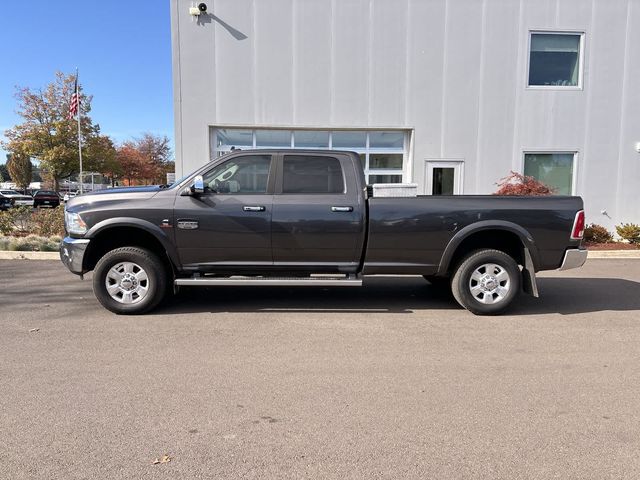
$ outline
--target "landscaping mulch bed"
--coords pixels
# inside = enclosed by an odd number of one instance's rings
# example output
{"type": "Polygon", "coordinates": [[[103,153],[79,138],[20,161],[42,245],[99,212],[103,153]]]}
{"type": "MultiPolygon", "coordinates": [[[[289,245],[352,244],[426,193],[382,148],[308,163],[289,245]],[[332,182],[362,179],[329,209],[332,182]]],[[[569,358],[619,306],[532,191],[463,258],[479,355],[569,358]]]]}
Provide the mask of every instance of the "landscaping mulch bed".
{"type": "Polygon", "coordinates": [[[602,250],[606,251],[615,250],[640,250],[640,245],[620,242],[611,242],[609,243],[585,243],[585,246],[590,250],[602,250]]]}

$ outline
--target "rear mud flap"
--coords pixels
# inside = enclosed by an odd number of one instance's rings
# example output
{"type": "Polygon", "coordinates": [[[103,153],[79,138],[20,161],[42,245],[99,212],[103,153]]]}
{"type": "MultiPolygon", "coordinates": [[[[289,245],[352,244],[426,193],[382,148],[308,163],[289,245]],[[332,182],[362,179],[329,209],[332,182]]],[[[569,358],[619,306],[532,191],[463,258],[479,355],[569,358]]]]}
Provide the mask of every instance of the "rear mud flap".
{"type": "Polygon", "coordinates": [[[529,294],[537,298],[539,297],[535,274],[534,266],[528,248],[524,247],[524,252],[525,264],[522,273],[522,287],[524,292],[529,294]]]}

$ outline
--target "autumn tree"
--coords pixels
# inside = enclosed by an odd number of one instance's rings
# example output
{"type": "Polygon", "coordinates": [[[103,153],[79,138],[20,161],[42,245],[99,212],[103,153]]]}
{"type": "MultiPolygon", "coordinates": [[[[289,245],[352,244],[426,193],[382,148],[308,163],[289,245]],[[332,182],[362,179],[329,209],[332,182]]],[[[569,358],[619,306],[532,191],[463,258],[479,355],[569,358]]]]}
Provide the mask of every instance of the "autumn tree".
{"type": "Polygon", "coordinates": [[[134,180],[140,179],[144,173],[145,165],[145,158],[132,141],[126,141],[117,148],[116,159],[119,165],[122,177],[127,180],[129,185],[133,184],[134,180]]]}
{"type": "Polygon", "coordinates": [[[29,157],[22,153],[15,153],[9,155],[7,158],[7,166],[8,172],[12,180],[17,186],[20,189],[24,191],[28,188],[32,178],[33,166],[29,157]]]}
{"type": "Polygon", "coordinates": [[[526,176],[516,172],[511,171],[509,175],[503,178],[496,184],[499,188],[493,195],[509,195],[532,196],[542,196],[554,194],[554,189],[548,186],[531,176],[526,176]]]}
{"type": "Polygon", "coordinates": [[[174,172],[174,163],[171,158],[171,151],[169,139],[165,136],[160,136],[145,132],[141,137],[122,143],[117,150],[116,160],[120,168],[120,173],[129,185],[138,184],[154,184],[166,182],[166,172],[174,172]]]}
{"type": "MultiPolygon", "coordinates": [[[[54,81],[42,89],[32,89],[28,87],[17,88],[16,96],[18,103],[18,113],[24,121],[5,132],[7,141],[2,144],[5,149],[17,155],[24,155],[39,160],[43,172],[50,176],[57,191],[60,180],[71,176],[79,171],[79,162],[77,130],[77,120],[68,116],[70,99],[74,89],[75,76],[56,72],[54,81]]],[[[106,141],[95,141],[102,137],[99,125],[93,123],[90,116],[92,96],[83,93],[81,85],[79,85],[79,95],[80,135],[83,147],[83,160],[86,164],[87,169],[92,169],[93,164],[100,162],[105,151],[106,141]]]]}
{"type": "Polygon", "coordinates": [[[167,166],[173,163],[171,160],[171,151],[169,138],[165,136],[156,135],[146,132],[140,137],[134,140],[134,144],[144,158],[145,162],[143,179],[151,183],[164,183],[166,179],[167,166]]]}

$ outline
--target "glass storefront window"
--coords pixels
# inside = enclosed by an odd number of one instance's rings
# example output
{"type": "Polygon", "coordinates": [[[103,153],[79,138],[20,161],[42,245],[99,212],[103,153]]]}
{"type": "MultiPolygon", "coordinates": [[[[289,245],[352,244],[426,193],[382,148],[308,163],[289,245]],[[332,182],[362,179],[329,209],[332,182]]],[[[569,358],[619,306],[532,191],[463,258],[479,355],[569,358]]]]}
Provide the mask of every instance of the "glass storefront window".
{"type": "Polygon", "coordinates": [[[335,150],[336,148],[345,149],[364,150],[366,147],[366,138],[367,132],[359,131],[334,131],[332,134],[332,146],[335,150]]]}
{"type": "Polygon", "coordinates": [[[369,169],[402,169],[403,163],[403,154],[369,154],[369,169]]]}
{"type": "Polygon", "coordinates": [[[233,148],[253,148],[253,130],[231,129],[217,129],[217,140],[216,144],[218,150],[230,150],[233,148]]]}
{"type": "Polygon", "coordinates": [[[560,195],[571,195],[573,182],[574,153],[526,153],[524,161],[524,175],[533,177],[548,186],[554,189],[554,193],[560,195]]]}
{"type": "Polygon", "coordinates": [[[404,133],[395,131],[371,131],[369,135],[369,148],[373,149],[382,148],[404,149],[404,133]]]}
{"type": "Polygon", "coordinates": [[[285,130],[256,130],[256,148],[284,147],[291,148],[291,131],[285,130]]]}
{"type": "Polygon", "coordinates": [[[329,131],[317,131],[311,130],[309,131],[301,130],[299,131],[294,131],[294,144],[295,148],[329,148],[329,131]]]}
{"type": "Polygon", "coordinates": [[[402,183],[408,155],[405,148],[407,132],[400,130],[383,131],[379,130],[311,130],[243,129],[221,128],[212,130],[212,153],[214,158],[230,151],[235,148],[247,149],[256,148],[325,148],[354,151],[359,154],[365,174],[368,183],[402,183]]]}

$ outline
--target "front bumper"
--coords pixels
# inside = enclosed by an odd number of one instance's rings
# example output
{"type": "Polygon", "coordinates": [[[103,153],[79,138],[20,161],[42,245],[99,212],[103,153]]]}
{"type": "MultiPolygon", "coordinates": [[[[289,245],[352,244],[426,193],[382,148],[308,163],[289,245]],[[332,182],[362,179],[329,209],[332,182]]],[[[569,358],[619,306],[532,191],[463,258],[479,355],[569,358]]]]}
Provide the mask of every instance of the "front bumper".
{"type": "Polygon", "coordinates": [[[562,263],[559,270],[565,270],[582,267],[586,261],[588,252],[586,249],[568,249],[565,253],[562,263]]]}
{"type": "Polygon", "coordinates": [[[89,239],[78,239],[69,237],[65,237],[61,242],[60,247],[60,258],[64,265],[74,274],[81,275],[84,273],[83,266],[84,255],[90,241],[89,239]]]}

